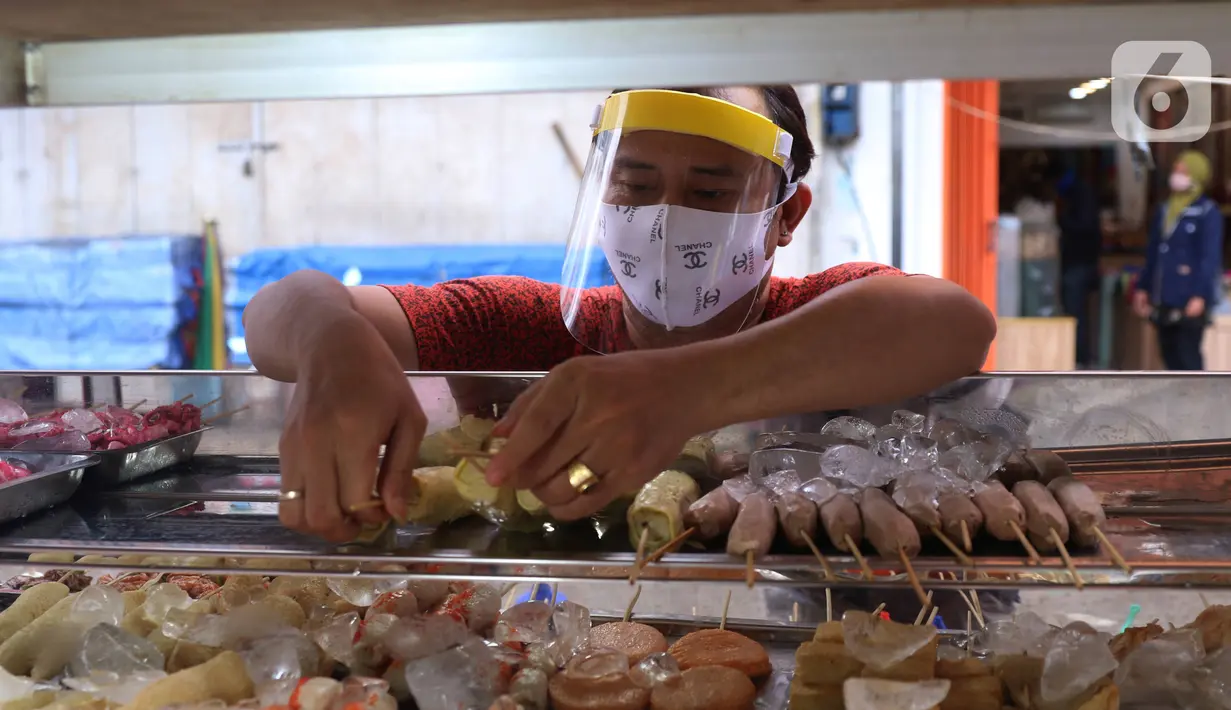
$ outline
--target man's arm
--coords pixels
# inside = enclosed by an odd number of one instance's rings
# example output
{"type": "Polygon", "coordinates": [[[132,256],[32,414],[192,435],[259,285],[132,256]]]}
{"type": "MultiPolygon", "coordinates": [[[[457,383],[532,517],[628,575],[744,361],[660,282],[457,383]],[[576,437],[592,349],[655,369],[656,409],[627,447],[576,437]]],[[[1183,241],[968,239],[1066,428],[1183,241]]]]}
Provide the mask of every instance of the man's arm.
{"type": "Polygon", "coordinates": [[[286,382],[296,382],[301,354],[312,351],[323,338],[338,338],[373,329],[389,346],[405,370],[417,370],[419,365],[415,338],[402,308],[389,290],[376,286],[346,287],[332,277],[317,271],[299,271],[260,289],[245,309],[243,318],[248,354],[256,368],[267,377],[286,382]]]}
{"type": "Polygon", "coordinates": [[[707,429],[794,413],[847,408],[875,403],[888,403],[924,393],[980,370],[997,330],[993,314],[968,291],[950,282],[923,276],[869,276],[832,289],[792,313],[728,338],[676,348],[670,355],[679,363],[678,372],[691,374],[695,381],[691,391],[710,393],[699,406],[713,421],[704,421],[707,429]]]}

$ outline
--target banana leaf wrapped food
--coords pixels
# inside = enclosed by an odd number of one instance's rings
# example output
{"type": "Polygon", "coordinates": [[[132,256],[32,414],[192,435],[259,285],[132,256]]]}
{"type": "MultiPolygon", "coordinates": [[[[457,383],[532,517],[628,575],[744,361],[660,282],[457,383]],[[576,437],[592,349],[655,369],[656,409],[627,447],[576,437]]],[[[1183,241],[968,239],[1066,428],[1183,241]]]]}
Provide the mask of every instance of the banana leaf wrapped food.
{"type": "Polygon", "coordinates": [[[685,472],[667,469],[641,488],[627,512],[630,539],[635,550],[641,546],[642,534],[646,535],[644,550],[657,550],[678,536],[683,530],[684,513],[700,494],[700,488],[694,479],[685,472]]]}

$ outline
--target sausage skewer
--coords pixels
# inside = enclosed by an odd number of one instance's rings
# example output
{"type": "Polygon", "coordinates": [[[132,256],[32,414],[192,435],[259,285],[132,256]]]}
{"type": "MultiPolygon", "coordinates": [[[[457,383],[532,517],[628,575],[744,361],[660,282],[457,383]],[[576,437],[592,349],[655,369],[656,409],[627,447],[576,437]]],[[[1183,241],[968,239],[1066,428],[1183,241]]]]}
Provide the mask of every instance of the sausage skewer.
{"type": "Polygon", "coordinates": [[[863,524],[859,505],[852,496],[846,493],[839,493],[819,507],[820,520],[832,544],[839,550],[853,555],[860,567],[866,580],[870,582],[873,578],[872,570],[862,555],[858,546],[863,538],[863,524]]]}
{"type": "Polygon", "coordinates": [[[1021,503],[1027,514],[1027,526],[1033,542],[1040,547],[1057,549],[1072,577],[1076,587],[1080,589],[1084,586],[1065,546],[1070,531],[1067,517],[1060,505],[1047,487],[1037,481],[1025,480],[1014,485],[1013,494],[1021,503]]]}
{"type": "Polygon", "coordinates": [[[1085,484],[1070,476],[1062,476],[1052,480],[1046,487],[1053,494],[1071,525],[1073,538],[1082,546],[1094,546],[1101,543],[1115,563],[1127,574],[1131,574],[1131,568],[1101,530],[1101,526],[1106,523],[1106,516],[1098,496],[1085,484]]]}
{"type": "Polygon", "coordinates": [[[728,536],[727,551],[730,555],[745,558],[747,567],[747,583],[750,589],[755,581],[754,559],[758,555],[763,556],[767,554],[772,543],[777,527],[776,512],[766,493],[758,491],[746,496],[740,504],[740,508],[728,536]]]}
{"type": "Polygon", "coordinates": [[[1017,541],[1022,544],[1034,564],[1041,564],[1041,558],[1021,527],[1026,524],[1026,514],[1021,502],[998,481],[992,481],[973,495],[973,501],[983,515],[987,532],[996,539],[1004,541],[1017,541]]]}

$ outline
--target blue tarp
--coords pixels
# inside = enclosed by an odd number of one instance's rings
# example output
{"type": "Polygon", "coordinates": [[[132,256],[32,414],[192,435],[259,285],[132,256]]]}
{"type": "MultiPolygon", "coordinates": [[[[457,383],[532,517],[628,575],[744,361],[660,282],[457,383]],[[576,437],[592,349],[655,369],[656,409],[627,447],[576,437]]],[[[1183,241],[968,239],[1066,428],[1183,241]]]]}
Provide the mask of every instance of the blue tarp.
{"type": "MultiPolygon", "coordinates": [[[[330,274],[350,285],[409,284],[428,286],[447,280],[487,275],[516,275],[554,283],[559,283],[566,251],[563,245],[487,244],[369,247],[320,246],[257,250],[235,260],[228,269],[225,299],[229,352],[234,364],[250,365],[243,342],[242,309],[261,287],[299,270],[310,269],[330,274]]],[[[601,252],[596,249],[586,273],[595,275],[590,286],[614,284],[614,279],[601,252]]]]}
{"type": "Polygon", "coordinates": [[[196,317],[202,256],[201,238],[194,236],[133,236],[103,239],[71,239],[0,243],[0,369],[117,369],[180,368],[189,366],[182,334],[196,317]]]}

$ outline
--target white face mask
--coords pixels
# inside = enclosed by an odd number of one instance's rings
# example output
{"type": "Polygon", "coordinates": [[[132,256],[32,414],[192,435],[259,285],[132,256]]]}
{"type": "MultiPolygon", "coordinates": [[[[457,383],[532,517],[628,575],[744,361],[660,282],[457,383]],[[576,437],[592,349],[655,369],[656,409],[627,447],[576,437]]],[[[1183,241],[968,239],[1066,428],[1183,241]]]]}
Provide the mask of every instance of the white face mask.
{"type": "Polygon", "coordinates": [[[1189,175],[1178,173],[1174,173],[1170,175],[1169,184],[1171,190],[1175,192],[1187,192],[1192,186],[1192,181],[1189,175]]]}
{"type": "MultiPolygon", "coordinates": [[[[678,206],[662,205],[631,207],[603,204],[600,211],[599,239],[617,282],[631,302],[646,318],[669,329],[699,325],[713,318],[757,287],[773,264],[765,253],[766,234],[778,206],[760,213],[740,214],[713,212],[678,206]]],[[[783,202],[794,192],[791,185],[783,202]]]]}

